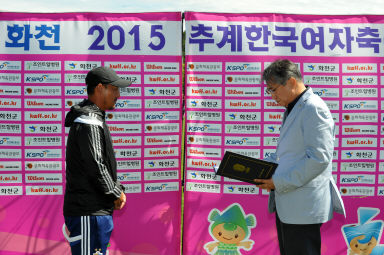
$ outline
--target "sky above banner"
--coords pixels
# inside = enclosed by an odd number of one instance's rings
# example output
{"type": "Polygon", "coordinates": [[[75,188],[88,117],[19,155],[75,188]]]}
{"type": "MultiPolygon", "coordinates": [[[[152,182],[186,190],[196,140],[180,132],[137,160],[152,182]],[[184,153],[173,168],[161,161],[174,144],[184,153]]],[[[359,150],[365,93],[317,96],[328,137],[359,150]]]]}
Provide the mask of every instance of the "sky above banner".
{"type": "Polygon", "coordinates": [[[138,1],[116,0],[109,1],[101,0],[59,0],[55,1],[47,0],[20,0],[16,1],[4,0],[0,0],[0,11],[5,12],[120,12],[124,13],[143,12],[152,12],[197,11],[202,12],[259,13],[276,13],[299,14],[315,14],[330,15],[341,14],[345,15],[362,14],[380,14],[384,13],[384,6],[381,0],[365,0],[363,5],[359,0],[314,0],[310,1],[302,0],[287,1],[275,0],[243,0],[239,1],[227,0],[215,0],[211,1],[201,0],[142,0],[138,1]]]}

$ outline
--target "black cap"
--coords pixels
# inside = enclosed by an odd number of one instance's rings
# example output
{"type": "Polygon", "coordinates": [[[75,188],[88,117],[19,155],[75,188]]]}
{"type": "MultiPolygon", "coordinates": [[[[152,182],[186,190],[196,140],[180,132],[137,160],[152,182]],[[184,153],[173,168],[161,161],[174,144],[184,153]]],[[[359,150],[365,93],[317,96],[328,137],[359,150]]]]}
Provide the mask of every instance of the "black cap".
{"type": "Polygon", "coordinates": [[[110,84],[117,87],[121,88],[129,86],[133,83],[120,77],[119,77],[113,69],[106,67],[97,67],[88,72],[88,73],[85,80],[87,85],[91,84],[95,84],[96,85],[100,83],[103,84],[110,84]]]}

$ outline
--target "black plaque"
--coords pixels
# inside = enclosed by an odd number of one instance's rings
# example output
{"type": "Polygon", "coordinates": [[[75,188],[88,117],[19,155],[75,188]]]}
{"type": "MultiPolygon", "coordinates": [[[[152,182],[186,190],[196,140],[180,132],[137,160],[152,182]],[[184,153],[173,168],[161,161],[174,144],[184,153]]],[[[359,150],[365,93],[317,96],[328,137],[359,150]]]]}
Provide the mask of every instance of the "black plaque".
{"type": "Polygon", "coordinates": [[[254,181],[254,179],[270,179],[278,165],[278,164],[258,159],[227,151],[224,156],[216,173],[218,175],[254,184],[261,184],[254,181]]]}

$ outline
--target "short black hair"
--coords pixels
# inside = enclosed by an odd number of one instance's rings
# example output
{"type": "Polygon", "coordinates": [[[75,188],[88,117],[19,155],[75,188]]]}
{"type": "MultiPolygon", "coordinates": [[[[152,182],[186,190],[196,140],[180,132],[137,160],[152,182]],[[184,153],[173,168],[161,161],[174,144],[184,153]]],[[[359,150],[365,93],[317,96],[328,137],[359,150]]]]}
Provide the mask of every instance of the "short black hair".
{"type": "Polygon", "coordinates": [[[288,80],[292,77],[296,79],[297,80],[302,81],[302,76],[298,67],[296,64],[287,59],[283,59],[281,60],[277,60],[269,65],[264,71],[262,76],[264,81],[267,83],[272,82],[278,84],[285,85],[288,80]]]}

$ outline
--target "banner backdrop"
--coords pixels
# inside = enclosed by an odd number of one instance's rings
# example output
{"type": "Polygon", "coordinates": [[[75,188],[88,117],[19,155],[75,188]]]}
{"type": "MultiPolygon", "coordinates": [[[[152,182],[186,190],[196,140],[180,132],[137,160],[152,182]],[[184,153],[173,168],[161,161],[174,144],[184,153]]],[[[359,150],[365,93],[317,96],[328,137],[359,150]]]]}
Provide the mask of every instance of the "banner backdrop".
{"type": "Polygon", "coordinates": [[[287,58],[299,65],[305,84],[310,86],[327,104],[337,125],[337,131],[333,163],[333,175],[340,189],[347,211],[347,218],[336,214],[333,220],[322,226],[323,238],[322,255],[349,254],[349,250],[355,254],[370,251],[374,254],[384,254],[381,236],[383,228],[384,159],[384,103],[382,99],[384,94],[384,16],[330,16],[263,14],[222,14],[189,12],[185,14],[186,24],[186,178],[184,234],[184,254],[216,254],[218,242],[216,234],[211,229],[223,217],[231,220],[231,224],[241,226],[243,233],[233,237],[243,242],[239,245],[231,245],[229,241],[220,245],[240,254],[253,254],[272,255],[279,254],[274,219],[274,215],[267,213],[267,193],[251,185],[214,175],[212,167],[219,164],[226,150],[257,158],[263,158],[275,151],[284,109],[277,104],[265,92],[265,85],[261,80],[262,71],[276,59],[287,58]]]}
{"type": "Polygon", "coordinates": [[[0,253],[9,255],[24,254],[69,254],[69,246],[64,239],[62,231],[63,221],[62,206],[65,183],[65,148],[68,129],[64,128],[64,118],[70,107],[86,98],[85,77],[88,71],[97,66],[106,66],[112,68],[122,77],[133,82],[132,86],[121,90],[121,96],[116,105],[116,110],[107,113],[107,121],[112,137],[118,164],[118,178],[126,188],[127,204],[123,210],[114,213],[115,228],[111,240],[109,254],[179,254],[180,246],[181,204],[181,183],[180,162],[182,119],[182,106],[181,75],[182,71],[181,42],[181,13],[153,13],[131,14],[85,13],[47,14],[15,13],[0,13],[0,30],[2,34],[0,43],[0,253]]]}

